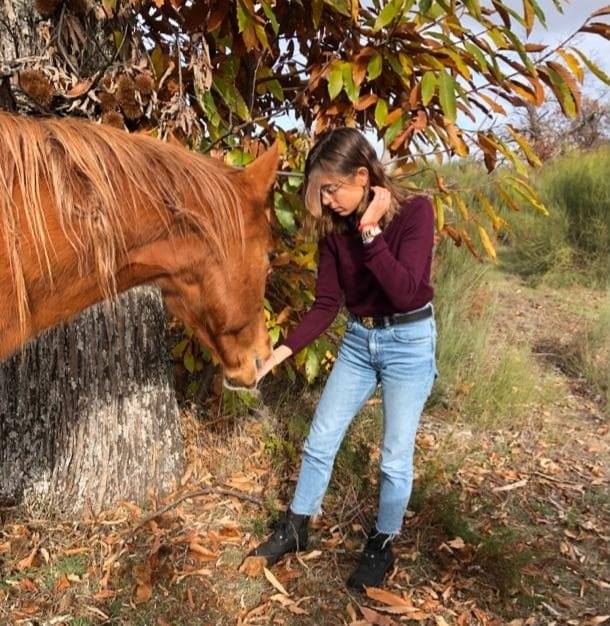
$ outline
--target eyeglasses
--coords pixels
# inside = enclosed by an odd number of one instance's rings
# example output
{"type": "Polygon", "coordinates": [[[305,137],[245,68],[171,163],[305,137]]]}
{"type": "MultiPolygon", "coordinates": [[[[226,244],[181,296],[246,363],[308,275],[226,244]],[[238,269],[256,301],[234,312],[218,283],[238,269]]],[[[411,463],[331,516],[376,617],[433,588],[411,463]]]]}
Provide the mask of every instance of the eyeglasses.
{"type": "Polygon", "coordinates": [[[333,197],[349,177],[349,175],[338,182],[333,184],[329,184],[320,186],[320,193],[322,198],[327,197],[333,197]]]}

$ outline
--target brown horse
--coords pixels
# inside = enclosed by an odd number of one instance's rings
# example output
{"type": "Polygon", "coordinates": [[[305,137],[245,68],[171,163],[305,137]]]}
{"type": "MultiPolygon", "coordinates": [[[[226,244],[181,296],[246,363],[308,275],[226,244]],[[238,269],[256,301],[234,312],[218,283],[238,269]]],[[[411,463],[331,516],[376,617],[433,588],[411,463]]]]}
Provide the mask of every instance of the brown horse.
{"type": "Polygon", "coordinates": [[[271,238],[266,199],[275,177],[278,155],[275,145],[243,171],[142,134],[133,135],[105,126],[69,119],[33,119],[0,113],[0,361],[40,332],[69,318],[87,307],[134,286],[147,283],[158,284],[170,313],[192,327],[200,341],[212,350],[224,366],[225,380],[232,386],[249,387],[255,385],[257,359],[267,359],[271,348],[263,317],[263,301],[271,238]]]}

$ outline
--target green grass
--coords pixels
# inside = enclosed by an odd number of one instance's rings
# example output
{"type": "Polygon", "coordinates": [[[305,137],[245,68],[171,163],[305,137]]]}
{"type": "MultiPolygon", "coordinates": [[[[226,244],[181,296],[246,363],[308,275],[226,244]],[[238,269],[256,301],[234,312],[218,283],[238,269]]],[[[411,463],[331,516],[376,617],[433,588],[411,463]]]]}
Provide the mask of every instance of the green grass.
{"type": "Polygon", "coordinates": [[[573,153],[545,164],[541,170],[534,174],[535,184],[550,212],[549,217],[527,210],[518,213],[510,212],[508,219],[513,229],[509,239],[511,246],[501,259],[507,269],[528,278],[535,284],[541,281],[556,287],[568,287],[575,284],[604,289],[608,284],[610,236],[610,149],[606,147],[587,153],[573,153]]]}
{"type": "Polygon", "coordinates": [[[506,423],[517,424],[529,415],[532,405],[546,401],[550,394],[542,371],[531,354],[529,346],[495,342],[491,350],[490,345],[496,313],[497,272],[488,264],[482,264],[472,257],[468,251],[456,247],[448,240],[441,242],[437,255],[438,269],[435,278],[435,304],[438,333],[437,359],[440,376],[436,382],[429,403],[430,408],[441,406],[454,410],[471,426],[482,428],[496,428],[506,423]]]}
{"type": "Polygon", "coordinates": [[[563,370],[569,375],[584,380],[593,394],[600,397],[606,414],[610,416],[609,400],[608,396],[610,372],[610,307],[606,304],[600,312],[599,317],[586,323],[582,329],[576,333],[563,351],[561,357],[563,370]]]}

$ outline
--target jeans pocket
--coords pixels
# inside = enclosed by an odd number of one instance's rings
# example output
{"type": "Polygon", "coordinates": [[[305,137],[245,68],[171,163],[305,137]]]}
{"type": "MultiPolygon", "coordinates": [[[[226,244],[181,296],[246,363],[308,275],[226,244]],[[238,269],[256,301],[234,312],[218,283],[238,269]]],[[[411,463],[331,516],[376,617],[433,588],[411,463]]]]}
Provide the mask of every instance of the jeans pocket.
{"type": "Polygon", "coordinates": [[[413,322],[415,323],[410,323],[394,325],[390,327],[390,334],[395,341],[412,345],[419,345],[423,346],[431,342],[431,338],[430,325],[419,322],[413,322]]]}

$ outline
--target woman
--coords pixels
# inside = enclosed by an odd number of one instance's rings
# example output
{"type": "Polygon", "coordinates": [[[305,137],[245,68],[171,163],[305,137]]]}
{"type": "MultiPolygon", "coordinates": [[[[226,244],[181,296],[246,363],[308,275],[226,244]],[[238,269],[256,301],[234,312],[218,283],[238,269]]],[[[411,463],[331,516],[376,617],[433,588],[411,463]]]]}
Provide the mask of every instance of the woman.
{"type": "Polygon", "coordinates": [[[305,204],[319,236],[319,260],[315,302],[299,324],[259,370],[259,379],[289,356],[298,352],[328,328],[338,313],[344,297],[349,316],[339,353],[321,396],[304,446],[302,463],[294,496],[285,516],[269,539],[255,549],[252,554],[266,557],[270,566],[285,553],[306,548],[309,516],[319,513],[337,451],[350,423],[380,382],[383,402],[383,440],[381,449],[379,509],[376,524],[370,533],[358,566],[347,582],[352,587],[379,586],[393,562],[391,542],[399,532],[412,487],[412,465],[416,428],[437,372],[435,362],[436,331],[432,304],[433,290],[429,284],[434,236],[434,217],[431,203],[426,197],[410,197],[388,179],[370,143],[353,128],[339,128],[325,133],[310,151],[305,166],[305,204]]]}

